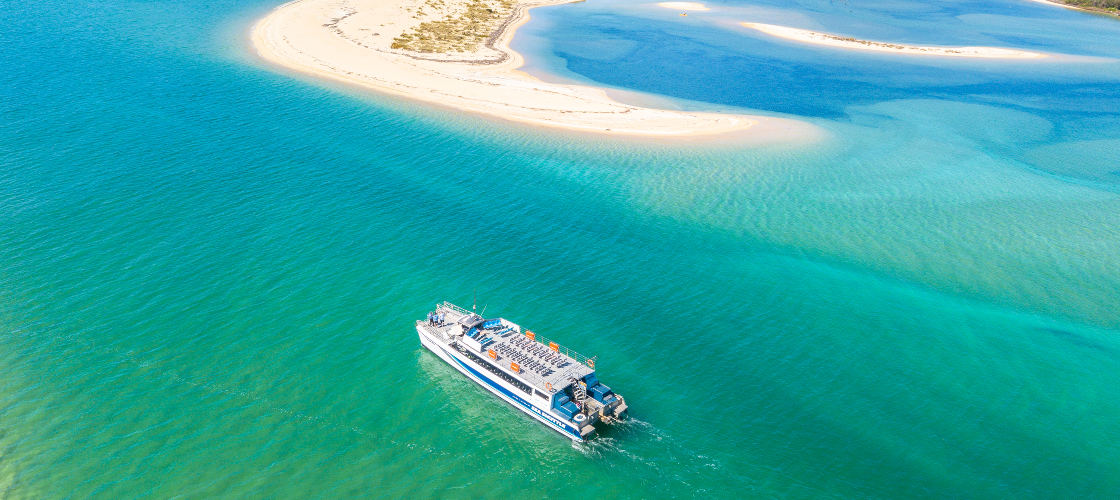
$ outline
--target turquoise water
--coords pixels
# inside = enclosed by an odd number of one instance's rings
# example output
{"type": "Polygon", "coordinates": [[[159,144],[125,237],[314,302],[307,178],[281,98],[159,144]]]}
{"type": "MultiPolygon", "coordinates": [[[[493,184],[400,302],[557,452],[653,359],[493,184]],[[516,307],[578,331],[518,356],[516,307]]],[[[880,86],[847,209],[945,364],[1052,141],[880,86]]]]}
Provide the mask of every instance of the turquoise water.
{"type": "Polygon", "coordinates": [[[660,94],[675,106],[802,115],[829,131],[830,139],[812,146],[751,149],[637,144],[527,130],[283,74],[255,61],[245,43],[246,28],[276,2],[32,1],[0,8],[0,437],[0,496],[13,498],[173,496],[607,497],[1116,497],[1120,484],[1120,63],[1120,21],[1023,2],[721,2],[721,9],[687,17],[636,2],[589,2],[537,10],[517,42],[539,76],[660,94]],[[482,306],[599,357],[601,378],[628,398],[635,419],[580,447],[503,405],[420,348],[411,324],[439,299],[469,303],[476,289],[482,306]],[[903,60],[793,45],[737,30],[735,20],[792,24],[868,38],[918,43],[1003,45],[1102,58],[1049,65],[903,60]]]}

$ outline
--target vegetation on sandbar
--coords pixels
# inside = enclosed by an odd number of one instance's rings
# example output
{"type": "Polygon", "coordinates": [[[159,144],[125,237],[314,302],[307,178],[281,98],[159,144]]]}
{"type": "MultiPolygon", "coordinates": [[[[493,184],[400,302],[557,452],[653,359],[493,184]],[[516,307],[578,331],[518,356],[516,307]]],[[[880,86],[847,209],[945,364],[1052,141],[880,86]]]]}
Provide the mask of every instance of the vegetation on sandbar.
{"type": "MultiPolygon", "coordinates": [[[[511,13],[516,4],[514,0],[471,0],[462,12],[448,15],[442,19],[424,22],[394,38],[391,48],[423,53],[467,53],[476,51],[511,13]]],[[[444,0],[427,0],[414,17],[419,18],[426,7],[436,10],[445,5],[444,0]]]]}
{"type": "Polygon", "coordinates": [[[1089,10],[1106,12],[1120,15],[1120,0],[1056,0],[1059,2],[1070,6],[1089,10]]]}

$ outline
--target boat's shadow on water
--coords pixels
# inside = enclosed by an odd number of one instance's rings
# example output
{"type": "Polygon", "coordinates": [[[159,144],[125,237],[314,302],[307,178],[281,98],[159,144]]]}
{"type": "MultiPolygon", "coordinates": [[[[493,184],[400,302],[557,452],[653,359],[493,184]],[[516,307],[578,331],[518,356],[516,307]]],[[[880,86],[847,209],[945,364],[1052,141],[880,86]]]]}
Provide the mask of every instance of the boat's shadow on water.
{"type": "Polygon", "coordinates": [[[466,378],[426,349],[419,348],[417,352],[417,377],[430,380],[430,396],[441,404],[437,418],[453,424],[445,427],[453,432],[466,435],[476,443],[489,444],[503,450],[532,456],[535,463],[557,467],[572,463],[573,453],[559,453],[565,448],[571,448],[587,459],[657,471],[666,463],[689,464],[693,469],[707,471],[720,469],[720,463],[709,456],[694,452],[661,429],[631,414],[617,424],[599,427],[598,432],[585,442],[577,443],[538,423],[466,378]]]}
{"type": "Polygon", "coordinates": [[[1118,357],[1118,352],[1109,346],[1086,335],[1069,330],[1057,328],[1041,327],[1035,330],[1037,331],[1047,333],[1072,345],[1095,350],[1107,354],[1112,357],[1118,357]]]}
{"type": "MultiPolygon", "coordinates": [[[[466,378],[422,346],[416,355],[420,374],[432,381],[433,387],[439,394],[432,396],[444,401],[444,408],[451,409],[459,415],[447,414],[445,420],[460,426],[463,433],[475,433],[480,440],[501,439],[505,442],[518,442],[533,447],[551,444],[562,445],[570,441],[567,437],[549,429],[528,417],[499,398],[466,378]]],[[[646,425],[628,416],[626,421],[610,426],[600,426],[592,438],[582,443],[571,442],[573,447],[585,453],[593,453],[607,449],[640,431],[646,425]]]]}
{"type": "Polygon", "coordinates": [[[670,463],[708,472],[722,468],[718,460],[693,450],[656,426],[629,413],[625,419],[613,425],[601,426],[592,438],[583,442],[575,442],[535,421],[468,379],[423,347],[417,349],[417,374],[421,384],[430,385],[429,393],[433,401],[438,401],[440,414],[435,417],[446,424],[445,428],[481,444],[530,456],[535,463],[560,468],[571,463],[574,454],[559,452],[566,448],[574,449],[586,459],[608,461],[614,465],[659,471],[664,464],[670,463]]]}
{"type": "Polygon", "coordinates": [[[528,450],[565,443],[569,439],[537,422],[467,378],[423,347],[418,347],[417,364],[420,375],[430,380],[435,391],[432,398],[444,401],[443,408],[449,412],[442,419],[458,432],[472,435],[480,441],[499,441],[506,445],[520,442],[528,450]]]}

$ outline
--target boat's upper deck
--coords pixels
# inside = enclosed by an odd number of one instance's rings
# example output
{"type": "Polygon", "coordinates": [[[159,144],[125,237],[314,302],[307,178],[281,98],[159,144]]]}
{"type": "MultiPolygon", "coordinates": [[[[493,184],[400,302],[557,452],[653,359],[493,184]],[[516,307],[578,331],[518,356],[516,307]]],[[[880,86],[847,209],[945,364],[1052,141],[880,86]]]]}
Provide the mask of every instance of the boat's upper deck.
{"type": "Polygon", "coordinates": [[[569,385],[573,379],[581,379],[594,372],[594,358],[587,358],[534,334],[503,318],[488,319],[444,301],[429,318],[427,327],[440,331],[467,348],[507,371],[512,372],[531,386],[549,395],[569,385]]]}

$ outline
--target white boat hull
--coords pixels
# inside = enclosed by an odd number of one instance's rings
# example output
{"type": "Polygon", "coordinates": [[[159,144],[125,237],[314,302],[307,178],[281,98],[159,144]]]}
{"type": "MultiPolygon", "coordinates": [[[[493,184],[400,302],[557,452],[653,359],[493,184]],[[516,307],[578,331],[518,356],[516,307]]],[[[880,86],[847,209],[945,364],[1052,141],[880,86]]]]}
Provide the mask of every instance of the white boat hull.
{"type": "MultiPolygon", "coordinates": [[[[511,405],[574,441],[584,441],[580,431],[574,424],[566,423],[551,414],[551,410],[546,406],[539,406],[532,396],[522,397],[516,394],[518,390],[501,380],[487,376],[487,370],[459,353],[456,349],[417,326],[417,331],[422,345],[436,355],[470,379],[511,405]]],[[[548,404],[543,400],[538,402],[548,404]]]]}

